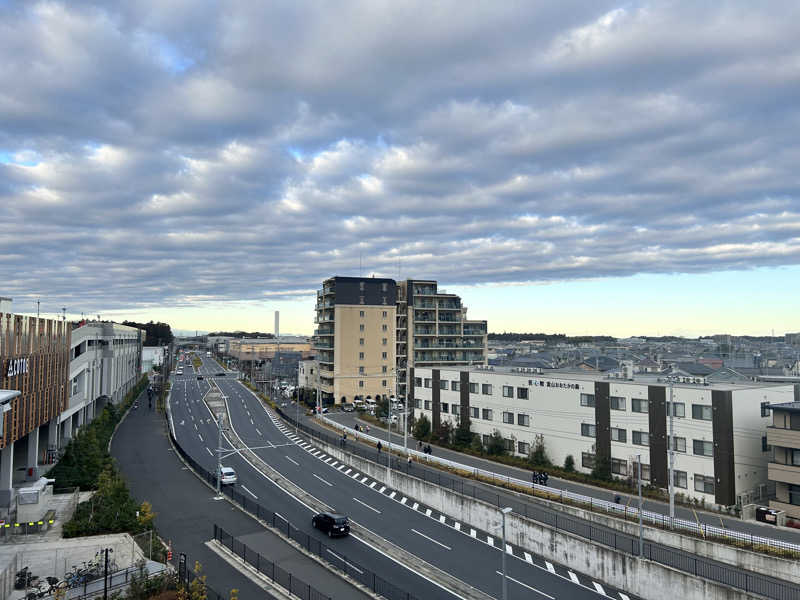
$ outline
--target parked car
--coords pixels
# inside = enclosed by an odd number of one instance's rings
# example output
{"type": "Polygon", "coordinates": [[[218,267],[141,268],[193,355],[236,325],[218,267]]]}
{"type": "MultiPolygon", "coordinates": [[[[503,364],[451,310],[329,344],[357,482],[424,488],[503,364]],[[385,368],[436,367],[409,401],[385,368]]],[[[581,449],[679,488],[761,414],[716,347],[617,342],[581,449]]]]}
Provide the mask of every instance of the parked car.
{"type": "Polygon", "coordinates": [[[350,403],[346,403],[342,404],[342,411],[347,412],[354,412],[355,408],[354,404],[350,403]]]}
{"type": "Polygon", "coordinates": [[[201,375],[198,375],[197,378],[197,380],[202,380],[205,378],[201,375]]]}
{"type": "Polygon", "coordinates": [[[312,518],[312,526],[328,534],[329,537],[340,535],[348,535],[350,531],[349,520],[346,516],[334,513],[324,512],[316,515],[312,518]]]}
{"type": "Polygon", "coordinates": [[[227,374],[224,372],[218,372],[217,371],[216,376],[224,376],[227,374]]]}
{"type": "Polygon", "coordinates": [[[221,468],[221,472],[220,485],[232,485],[237,483],[238,479],[235,470],[232,468],[223,466],[221,468]]]}

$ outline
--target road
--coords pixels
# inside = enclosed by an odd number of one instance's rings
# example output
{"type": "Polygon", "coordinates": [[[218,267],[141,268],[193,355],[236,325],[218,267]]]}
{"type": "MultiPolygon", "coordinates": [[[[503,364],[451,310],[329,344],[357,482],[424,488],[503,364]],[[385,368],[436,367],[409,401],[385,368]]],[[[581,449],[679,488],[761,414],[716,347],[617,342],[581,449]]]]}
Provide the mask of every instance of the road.
{"type": "MultiPolygon", "coordinates": [[[[492,596],[499,597],[501,588],[499,532],[472,532],[468,526],[459,529],[449,520],[420,512],[387,489],[365,477],[355,480],[344,466],[318,459],[319,454],[300,445],[289,430],[274,421],[258,399],[234,378],[213,376],[213,381],[227,398],[232,427],[245,444],[281,474],[321,501],[348,515],[356,522],[426,562],[492,596]]],[[[509,598],[596,598],[598,587],[611,597],[624,600],[629,597],[561,566],[519,553],[508,557],[509,598]]],[[[178,438],[185,449],[211,471],[215,464],[216,427],[202,399],[209,383],[208,379],[199,381],[184,368],[184,375],[177,378],[173,390],[173,418],[178,438]]],[[[342,553],[382,574],[386,579],[420,598],[455,598],[454,594],[422,576],[412,568],[399,564],[353,536],[336,541],[342,553]]],[[[240,479],[239,487],[255,499],[297,524],[310,523],[311,511],[283,492],[239,455],[232,455],[224,463],[236,469],[240,479]]],[[[200,371],[205,375],[223,370],[204,356],[200,371]]]]}
{"type": "MultiPolygon", "coordinates": [[[[778,528],[774,526],[753,521],[748,521],[707,511],[697,510],[697,517],[700,522],[718,527],[722,526],[733,531],[776,539],[800,544],[800,531],[788,528],[778,528]]],[[[489,470],[501,476],[509,476],[530,481],[531,471],[480,458],[467,454],[432,445],[433,453],[437,456],[473,467],[489,470]]],[[[612,502],[619,493],[623,498],[622,503],[630,501],[632,506],[636,506],[639,500],[634,496],[551,476],[548,481],[548,486],[612,502]]],[[[358,413],[332,411],[328,416],[343,424],[352,427],[357,423],[366,424],[358,419],[358,413]]],[[[668,504],[645,498],[645,510],[669,515],[668,504]]],[[[689,508],[676,504],[675,517],[695,521],[694,512],[689,508]]],[[[386,440],[388,436],[388,432],[372,425],[369,435],[386,440]]],[[[391,436],[393,443],[402,445],[402,431],[398,434],[395,430],[391,436]]],[[[307,418],[303,415],[301,420],[316,428],[323,429],[313,418],[307,418]]],[[[409,435],[409,445],[416,449],[416,440],[409,435]]]]}

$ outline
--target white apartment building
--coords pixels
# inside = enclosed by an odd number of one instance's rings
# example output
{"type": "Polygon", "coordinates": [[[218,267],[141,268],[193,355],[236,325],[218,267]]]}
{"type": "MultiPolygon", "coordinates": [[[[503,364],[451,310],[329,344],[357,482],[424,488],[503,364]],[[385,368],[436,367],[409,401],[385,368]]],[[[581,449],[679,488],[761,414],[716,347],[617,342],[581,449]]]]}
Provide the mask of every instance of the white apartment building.
{"type": "Polygon", "coordinates": [[[590,473],[597,460],[608,461],[612,474],[620,479],[635,475],[633,468],[641,454],[643,479],[660,488],[668,488],[668,436],[671,419],[674,454],[674,481],[676,493],[710,504],[729,506],[766,495],[767,468],[772,455],[765,436],[772,417],[767,406],[793,400],[794,385],[751,383],[744,385],[675,383],[673,389],[673,419],[668,418],[669,384],[653,375],[637,376],[635,380],[610,379],[590,373],[524,373],[500,368],[440,369],[416,367],[414,374],[414,403],[416,416],[427,415],[435,429],[445,419],[454,426],[468,418],[471,430],[486,442],[496,429],[505,440],[507,450],[518,456],[528,456],[540,435],[551,462],[562,466],[567,456],[572,455],[577,470],[590,473]]]}
{"type": "Polygon", "coordinates": [[[89,322],[72,330],[70,349],[69,380],[69,404],[59,417],[62,445],[72,437],[73,430],[90,421],[101,411],[105,402],[119,403],[141,377],[143,331],[136,328],[108,322],[89,322]]]}

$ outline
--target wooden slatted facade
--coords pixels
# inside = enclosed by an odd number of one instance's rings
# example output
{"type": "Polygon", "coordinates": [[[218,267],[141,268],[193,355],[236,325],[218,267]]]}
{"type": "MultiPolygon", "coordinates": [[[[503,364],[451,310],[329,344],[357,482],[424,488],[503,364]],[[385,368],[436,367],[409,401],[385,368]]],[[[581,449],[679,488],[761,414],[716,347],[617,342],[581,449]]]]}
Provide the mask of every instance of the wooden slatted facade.
{"type": "Polygon", "coordinates": [[[23,438],[37,427],[46,424],[66,409],[68,400],[69,357],[71,324],[67,322],[5,313],[0,314],[0,389],[19,390],[22,394],[12,401],[12,410],[5,414],[3,435],[0,441],[0,448],[23,438]]]}

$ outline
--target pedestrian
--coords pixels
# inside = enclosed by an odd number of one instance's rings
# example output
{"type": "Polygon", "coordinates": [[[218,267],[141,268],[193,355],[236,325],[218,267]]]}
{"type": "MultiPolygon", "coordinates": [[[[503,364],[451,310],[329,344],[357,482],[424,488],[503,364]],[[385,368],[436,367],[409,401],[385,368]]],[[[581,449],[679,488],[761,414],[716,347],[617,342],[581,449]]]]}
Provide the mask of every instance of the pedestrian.
{"type": "Polygon", "coordinates": [[[542,483],[543,486],[547,486],[548,479],[549,477],[547,472],[545,471],[541,473],[542,483]]]}
{"type": "Polygon", "coordinates": [[[422,441],[420,440],[418,440],[418,451],[421,451],[422,449],[422,441]]]}
{"type": "Polygon", "coordinates": [[[622,503],[621,502],[621,496],[617,494],[614,499],[614,502],[618,504],[622,503]]]}
{"type": "Polygon", "coordinates": [[[366,425],[366,433],[369,433],[370,429],[369,425],[366,425]]]}
{"type": "Polygon", "coordinates": [[[380,441],[378,441],[377,446],[377,452],[380,453],[382,448],[382,445],[380,441]]]}
{"type": "Polygon", "coordinates": [[[410,469],[412,464],[412,457],[410,454],[407,459],[407,463],[408,469],[410,469]]]}

